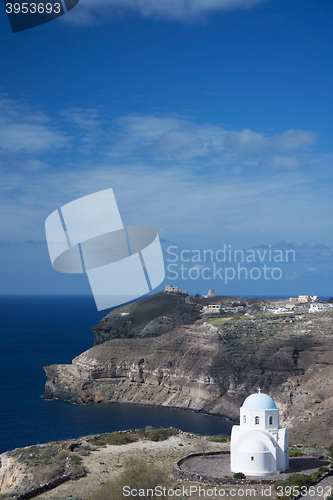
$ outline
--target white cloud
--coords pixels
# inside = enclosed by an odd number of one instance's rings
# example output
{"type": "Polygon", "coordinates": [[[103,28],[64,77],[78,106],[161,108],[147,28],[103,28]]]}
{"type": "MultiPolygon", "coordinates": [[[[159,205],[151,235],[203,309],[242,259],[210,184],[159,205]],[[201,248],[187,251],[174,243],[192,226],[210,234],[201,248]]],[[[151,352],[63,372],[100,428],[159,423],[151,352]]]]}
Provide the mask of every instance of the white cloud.
{"type": "Polygon", "coordinates": [[[224,148],[224,142],[227,132],[220,127],[209,124],[203,125],[198,125],[189,117],[172,116],[140,115],[135,114],[119,118],[117,122],[118,126],[118,131],[113,138],[114,143],[109,152],[114,156],[121,156],[142,153],[149,154],[160,159],[168,160],[172,158],[180,161],[192,158],[198,158],[208,156],[213,156],[221,153],[224,148]]]}
{"type": "Polygon", "coordinates": [[[210,124],[199,124],[190,116],[151,114],[133,114],[116,119],[117,129],[110,132],[110,147],[108,151],[113,158],[129,158],[150,157],[156,161],[175,161],[182,163],[191,161],[200,165],[204,159],[207,166],[223,168],[228,167],[239,171],[256,168],[277,170],[281,169],[296,170],[310,167],[308,160],[302,151],[315,143],[317,134],[311,131],[297,130],[289,130],[274,135],[262,134],[246,129],[239,132],[227,130],[221,126],[210,124]],[[304,157],[300,158],[301,153],[304,157]]]}
{"type": "Polygon", "coordinates": [[[86,109],[74,107],[66,110],[60,114],[68,121],[72,123],[83,130],[91,132],[96,130],[96,128],[102,126],[102,121],[100,117],[99,111],[95,108],[90,108],[86,109]]]}
{"type": "Polygon", "coordinates": [[[259,162],[259,166],[267,168],[276,169],[284,169],[293,170],[301,168],[302,164],[300,160],[295,156],[287,156],[283,157],[279,156],[271,156],[273,157],[263,159],[259,162]]]}
{"type": "Polygon", "coordinates": [[[249,9],[266,0],[81,0],[78,6],[70,12],[64,17],[64,21],[79,24],[90,24],[96,22],[97,20],[102,21],[111,16],[120,15],[129,11],[139,15],[145,18],[154,18],[166,20],[175,20],[185,22],[201,19],[204,16],[220,12],[225,12],[236,9],[249,9]]]}
{"type": "Polygon", "coordinates": [[[56,129],[54,126],[49,125],[49,118],[43,113],[39,111],[32,111],[29,107],[2,94],[0,97],[0,149],[6,152],[28,151],[33,152],[40,152],[52,149],[62,148],[68,145],[70,138],[56,129]]]}
{"type": "Polygon", "coordinates": [[[90,152],[91,148],[96,148],[97,144],[101,144],[101,140],[105,139],[105,130],[107,130],[108,126],[107,122],[101,118],[99,110],[95,108],[84,109],[84,108],[73,107],[65,110],[59,114],[65,119],[68,124],[77,129],[78,133],[77,138],[80,143],[78,147],[79,152],[86,154],[90,152]]]}
{"type": "Polygon", "coordinates": [[[35,110],[21,102],[2,95],[0,99],[0,148],[4,157],[16,153],[17,167],[33,170],[39,170],[48,166],[46,162],[30,156],[70,146],[75,146],[75,153],[111,158],[117,161],[142,161],[158,163],[163,165],[171,161],[179,164],[201,168],[203,160],[206,168],[215,168],[232,170],[236,174],[250,169],[295,170],[310,166],[306,157],[300,158],[302,151],[316,142],[315,132],[300,130],[289,130],[274,135],[264,134],[246,129],[240,131],[228,130],[222,126],[209,123],[199,123],[191,116],[186,115],[154,113],[144,114],[130,114],[111,121],[109,117],[95,108],[69,108],[60,113],[61,119],[58,124],[39,109],[35,110]],[[31,157],[23,159],[17,156],[21,151],[31,157]],[[65,125],[68,133],[61,132],[65,125]]]}
{"type": "Polygon", "coordinates": [[[247,154],[257,155],[261,153],[280,152],[280,153],[293,152],[312,145],[315,144],[317,135],[314,132],[301,130],[288,130],[285,132],[268,137],[244,128],[241,132],[234,131],[229,134],[226,139],[226,145],[229,149],[241,152],[247,154]]]}
{"type": "Polygon", "coordinates": [[[263,177],[252,178],[248,176],[234,178],[227,175],[212,175],[203,169],[199,174],[194,168],[171,164],[161,168],[155,168],[143,163],[128,164],[111,162],[101,164],[93,161],[72,169],[64,169],[60,172],[55,169],[49,169],[34,175],[9,171],[6,175],[6,197],[3,185],[3,201],[4,213],[2,235],[7,241],[32,240],[42,240],[45,219],[54,210],[62,205],[87,194],[110,187],[114,190],[124,223],[131,225],[150,225],[154,227],[167,229],[169,238],[189,239],[191,243],[207,239],[212,244],[222,238],[218,228],[222,227],[227,230],[223,235],[223,240],[240,237],[247,238],[254,234],[257,245],[273,236],[275,242],[278,234],[293,236],[304,234],[310,227],[313,240],[318,230],[322,235],[322,226],[327,221],[316,222],[321,210],[320,204],[312,203],[311,213],[297,223],[297,232],[288,230],[286,223],[297,206],[300,213],[304,213],[309,204],[309,194],[314,197],[311,182],[298,175],[291,173],[287,183],[283,177],[270,180],[263,177]],[[13,190],[17,191],[14,199],[10,196],[13,190]]]}
{"type": "Polygon", "coordinates": [[[275,151],[284,152],[291,152],[296,151],[301,149],[316,144],[317,134],[313,132],[301,130],[294,130],[292,129],[280,134],[276,134],[271,140],[271,149],[275,151]]]}

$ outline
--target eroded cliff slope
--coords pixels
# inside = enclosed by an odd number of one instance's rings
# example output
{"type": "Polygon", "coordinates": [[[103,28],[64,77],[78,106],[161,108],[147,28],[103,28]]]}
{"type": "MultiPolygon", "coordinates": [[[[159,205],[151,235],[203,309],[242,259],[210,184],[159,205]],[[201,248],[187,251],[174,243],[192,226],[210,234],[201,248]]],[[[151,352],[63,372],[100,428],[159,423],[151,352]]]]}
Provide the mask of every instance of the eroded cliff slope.
{"type": "MultiPolygon", "coordinates": [[[[286,315],[273,315],[263,312],[246,316],[235,315],[211,319],[205,318],[197,319],[201,305],[186,304],[183,298],[166,295],[158,294],[112,312],[94,328],[96,345],[73,360],[72,365],[53,365],[45,368],[48,379],[45,390],[45,398],[55,397],[79,403],[112,402],[150,404],[190,408],[224,415],[234,418],[238,418],[238,409],[244,398],[259,387],[265,392],[273,396],[281,409],[282,419],[288,426],[297,428],[313,421],[326,432],[332,432],[333,384],[333,312],[329,311],[311,315],[299,312],[286,315]],[[108,334],[112,339],[100,343],[108,334]]],[[[256,301],[247,301],[252,314],[258,309],[256,301]]]]}

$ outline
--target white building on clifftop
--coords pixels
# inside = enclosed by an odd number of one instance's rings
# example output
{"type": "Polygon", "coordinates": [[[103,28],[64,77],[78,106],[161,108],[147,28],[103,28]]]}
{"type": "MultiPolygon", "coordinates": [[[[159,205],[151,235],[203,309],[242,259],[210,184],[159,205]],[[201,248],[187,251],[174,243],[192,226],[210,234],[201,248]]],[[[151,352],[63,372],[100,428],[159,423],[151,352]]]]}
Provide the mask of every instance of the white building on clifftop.
{"type": "Polygon", "coordinates": [[[244,401],[243,405],[240,409],[240,425],[234,425],[232,429],[231,440],[231,472],[241,472],[246,475],[251,476],[264,476],[276,474],[286,470],[289,466],[289,449],[288,432],[286,428],[280,428],[279,423],[279,410],[271,396],[259,392],[250,396],[244,401]]]}

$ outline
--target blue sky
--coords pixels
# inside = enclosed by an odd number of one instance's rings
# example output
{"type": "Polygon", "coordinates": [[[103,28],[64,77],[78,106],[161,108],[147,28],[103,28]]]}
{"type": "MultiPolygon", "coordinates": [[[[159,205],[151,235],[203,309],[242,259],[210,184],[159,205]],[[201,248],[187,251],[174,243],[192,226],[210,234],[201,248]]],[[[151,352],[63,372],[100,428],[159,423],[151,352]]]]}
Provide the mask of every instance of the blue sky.
{"type": "MultiPolygon", "coordinates": [[[[0,168],[1,176],[0,293],[90,293],[86,277],[56,273],[51,267],[45,241],[44,224],[46,217],[61,205],[101,189],[113,188],[124,224],[152,226],[159,231],[167,266],[170,245],[180,250],[222,249],[224,245],[233,249],[295,249],[295,261],[277,264],[283,271],[282,279],[203,279],[165,279],[193,293],[212,288],[224,295],[292,295],[306,293],[332,296],[333,255],[332,188],[333,45],[332,40],[333,6],[330,1],[294,0],[80,0],[79,4],[65,16],[39,27],[12,35],[4,9],[0,9],[1,68],[0,93],[0,168]]],[[[200,271],[206,263],[189,263],[200,271]]]]}

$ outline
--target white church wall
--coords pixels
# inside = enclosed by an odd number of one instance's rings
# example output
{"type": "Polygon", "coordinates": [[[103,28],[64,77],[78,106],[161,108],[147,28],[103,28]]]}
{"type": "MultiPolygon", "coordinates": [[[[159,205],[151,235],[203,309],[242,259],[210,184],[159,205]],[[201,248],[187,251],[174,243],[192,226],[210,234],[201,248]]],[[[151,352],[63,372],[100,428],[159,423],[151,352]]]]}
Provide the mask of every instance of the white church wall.
{"type": "Polygon", "coordinates": [[[267,395],[258,392],[258,394],[251,395],[245,401],[240,409],[240,425],[232,427],[231,442],[231,468],[232,472],[242,472],[246,475],[263,476],[274,474],[286,470],[289,465],[289,445],[287,429],[281,429],[279,426],[279,410],[272,399],[267,395]]]}
{"type": "Polygon", "coordinates": [[[246,475],[251,475],[258,476],[275,473],[276,469],[277,449],[269,433],[260,432],[252,430],[241,435],[237,444],[238,446],[238,462],[237,467],[239,468],[239,472],[242,472],[246,475]]]}

